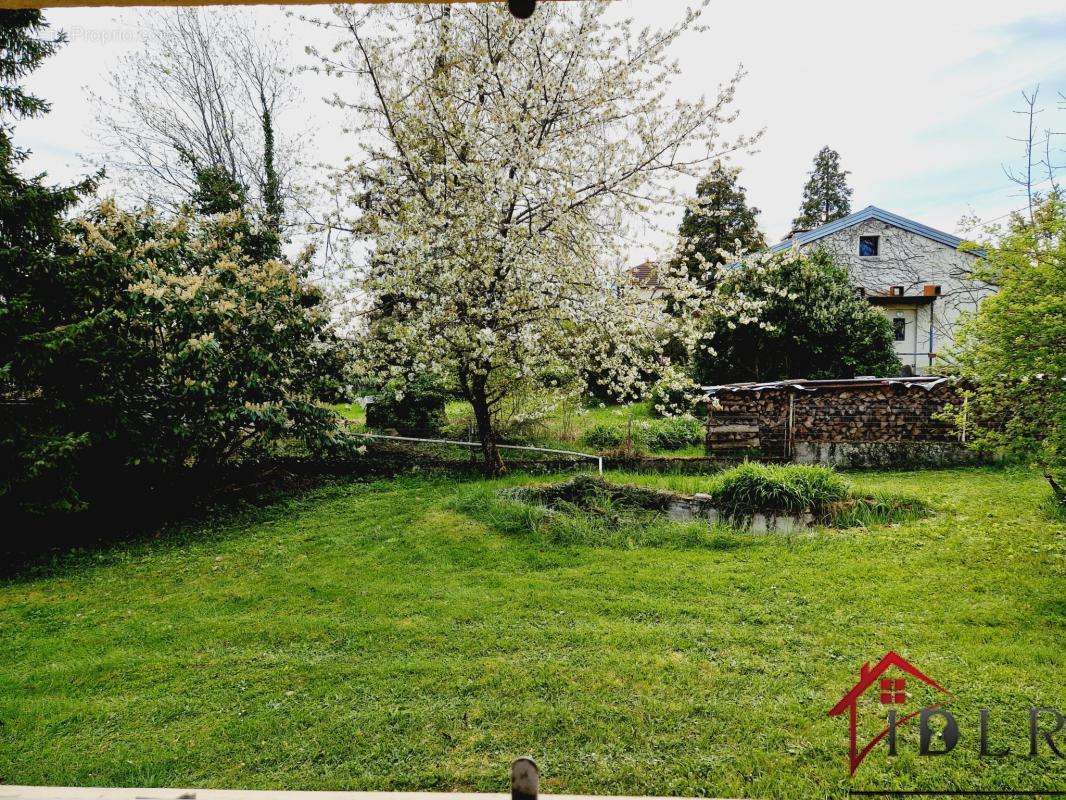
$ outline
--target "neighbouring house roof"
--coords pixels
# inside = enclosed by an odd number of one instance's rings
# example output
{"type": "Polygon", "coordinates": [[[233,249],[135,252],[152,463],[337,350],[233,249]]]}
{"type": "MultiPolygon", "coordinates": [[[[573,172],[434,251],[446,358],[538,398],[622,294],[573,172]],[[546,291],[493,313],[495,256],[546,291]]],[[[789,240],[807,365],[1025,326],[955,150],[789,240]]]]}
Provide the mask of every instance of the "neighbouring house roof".
{"type": "Polygon", "coordinates": [[[866,376],[847,379],[824,379],[820,380],[794,379],[764,382],[747,382],[701,387],[707,396],[711,397],[721,393],[739,393],[786,389],[792,391],[815,392],[821,389],[836,388],[856,388],[900,386],[904,388],[918,387],[928,391],[940,384],[952,381],[952,378],[939,376],[889,377],[882,378],[866,376]]]}
{"type": "MultiPolygon", "coordinates": [[[[795,245],[802,246],[868,220],[878,220],[955,249],[959,248],[964,240],[951,234],[936,229],[902,216],[871,205],[861,210],[817,228],[799,233],[771,247],[770,251],[775,253],[784,251],[795,245]]],[[[983,251],[971,251],[974,256],[983,256],[983,251]]]]}
{"type": "Polygon", "coordinates": [[[658,287],[657,271],[659,266],[657,262],[651,261],[646,261],[629,269],[631,278],[634,283],[644,288],[654,289],[658,287]]]}

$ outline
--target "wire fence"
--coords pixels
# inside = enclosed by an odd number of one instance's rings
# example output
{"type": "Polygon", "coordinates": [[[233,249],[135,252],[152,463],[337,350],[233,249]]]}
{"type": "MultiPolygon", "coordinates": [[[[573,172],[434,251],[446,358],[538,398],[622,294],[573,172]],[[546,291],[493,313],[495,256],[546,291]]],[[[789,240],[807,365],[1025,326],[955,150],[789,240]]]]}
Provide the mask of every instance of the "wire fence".
{"type": "MultiPolygon", "coordinates": [[[[450,440],[367,433],[361,433],[357,435],[365,438],[417,443],[423,443],[478,448],[482,447],[480,442],[450,440]]],[[[583,458],[592,460],[597,462],[598,473],[602,476],[604,471],[603,462],[603,456],[575,451],[530,446],[508,445],[496,445],[500,449],[537,452],[583,458]]]]}

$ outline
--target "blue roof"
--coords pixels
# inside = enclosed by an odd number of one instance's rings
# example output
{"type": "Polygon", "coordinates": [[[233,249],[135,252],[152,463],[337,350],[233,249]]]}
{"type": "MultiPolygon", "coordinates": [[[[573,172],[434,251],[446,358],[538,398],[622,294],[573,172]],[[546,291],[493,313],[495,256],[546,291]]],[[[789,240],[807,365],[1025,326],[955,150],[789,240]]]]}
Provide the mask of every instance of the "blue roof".
{"type": "MultiPolygon", "coordinates": [[[[861,210],[809,231],[802,232],[771,247],[770,252],[777,253],[787,250],[794,245],[804,245],[868,220],[875,219],[948,246],[957,250],[964,240],[951,234],[941,231],[871,205],[861,210]]],[[[975,251],[973,255],[982,255],[981,251],[975,251]]]]}

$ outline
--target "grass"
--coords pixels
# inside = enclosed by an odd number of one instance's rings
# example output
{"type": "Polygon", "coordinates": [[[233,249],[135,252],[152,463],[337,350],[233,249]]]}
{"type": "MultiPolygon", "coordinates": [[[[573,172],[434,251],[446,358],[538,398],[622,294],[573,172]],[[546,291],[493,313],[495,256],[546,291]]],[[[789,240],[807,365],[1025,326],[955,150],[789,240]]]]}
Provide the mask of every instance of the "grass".
{"type": "MultiPolygon", "coordinates": [[[[933,506],[935,515],[899,524],[792,538],[717,533],[717,545],[588,547],[548,541],[484,521],[470,510],[479,495],[530,479],[460,483],[436,477],[330,486],[300,498],[105,551],[73,554],[0,584],[0,780],[6,783],[326,789],[505,790],[507,761],[528,752],[543,764],[543,791],[772,797],[840,797],[854,788],[1021,789],[1066,786],[1066,762],[1048,755],[1027,758],[1026,709],[1035,703],[1066,710],[1066,525],[1046,515],[1043,479],[1029,473],[971,469],[851,476],[864,493],[911,493],[933,506]],[[950,690],[962,737],[955,754],[918,759],[913,728],[903,732],[895,761],[878,748],[849,785],[846,775],[846,722],[825,713],[855,680],[860,665],[894,648],[950,690]],[[993,746],[1012,746],[1010,758],[977,758],[977,709],[991,709],[993,746]]],[[[613,479],[692,493],[707,484],[700,476],[612,475],[613,479]]]]}
{"type": "MultiPolygon", "coordinates": [[[[620,442],[632,420],[637,440],[641,438],[642,426],[662,426],[663,422],[651,416],[649,402],[624,405],[598,405],[578,408],[571,413],[555,412],[529,435],[523,437],[523,442],[536,446],[559,449],[586,451],[594,453],[614,449],[610,446],[596,446],[585,441],[586,435],[595,430],[616,430],[620,442]]],[[[449,426],[456,432],[467,430],[471,413],[469,404],[462,401],[447,402],[445,411],[449,426]]],[[[365,424],[365,411],[358,403],[332,406],[341,417],[350,421],[356,430],[361,430],[365,424]]],[[[646,448],[650,454],[677,456],[704,456],[703,444],[684,447],[658,448],[654,447],[646,448]]],[[[466,438],[468,434],[464,433],[461,437],[454,434],[450,438],[466,438]]]]}
{"type": "MultiPolygon", "coordinates": [[[[457,507],[500,529],[511,531],[519,524],[522,530],[550,542],[599,546],[672,546],[671,530],[683,546],[698,546],[710,540],[705,536],[692,537],[690,529],[663,523],[669,506],[684,495],[623,482],[611,481],[589,475],[579,475],[567,480],[554,480],[497,493],[487,490],[457,507]]],[[[700,479],[699,485],[708,505],[725,514],[727,525],[746,532],[754,514],[789,515],[811,514],[817,524],[836,528],[865,527],[914,520],[931,513],[926,503],[914,495],[856,491],[848,480],[828,468],[798,465],[774,466],[743,464],[700,479]]],[[[705,525],[686,526],[707,532],[705,525]]]]}
{"type": "Polygon", "coordinates": [[[465,497],[453,507],[499,533],[551,546],[615,548],[665,548],[682,549],[697,548],[720,549],[736,546],[738,539],[736,532],[725,526],[710,527],[705,523],[693,522],[682,524],[671,522],[663,514],[619,506],[608,497],[590,498],[592,505],[563,502],[550,509],[523,501],[498,498],[494,492],[486,491],[465,497]]]}

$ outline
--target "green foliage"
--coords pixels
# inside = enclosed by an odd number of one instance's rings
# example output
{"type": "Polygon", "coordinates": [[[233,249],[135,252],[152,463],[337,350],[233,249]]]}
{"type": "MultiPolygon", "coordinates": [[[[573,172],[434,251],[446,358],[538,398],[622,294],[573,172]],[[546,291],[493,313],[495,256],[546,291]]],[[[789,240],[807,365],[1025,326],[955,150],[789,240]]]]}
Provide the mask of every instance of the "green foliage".
{"type": "Polygon", "coordinates": [[[398,396],[396,392],[380,392],[366,408],[366,427],[376,430],[396,430],[400,435],[413,436],[439,436],[446,426],[445,408],[449,394],[440,382],[423,375],[407,383],[405,391],[398,396]]]}
{"type": "Polygon", "coordinates": [[[627,428],[623,425],[604,423],[600,423],[586,430],[582,438],[585,445],[602,451],[618,448],[625,441],[627,434],[627,428]]]}
{"type": "Polygon", "coordinates": [[[689,447],[703,444],[706,436],[705,423],[691,416],[681,416],[669,418],[651,423],[647,441],[652,450],[679,450],[689,447]]]}
{"type": "Polygon", "coordinates": [[[847,176],[850,172],[842,169],[838,152],[827,146],[821,149],[814,159],[813,165],[803,192],[803,197],[799,214],[793,221],[793,228],[801,230],[810,230],[848,215],[851,211],[850,200],[852,190],[847,183],[847,176]]]}
{"type": "Polygon", "coordinates": [[[48,111],[51,106],[46,101],[26,92],[19,82],[39,67],[44,60],[55,53],[67,38],[61,33],[51,38],[42,35],[49,27],[38,9],[1,9],[0,14],[0,115],[9,115],[16,118],[40,116],[48,111]]]}
{"type": "MultiPolygon", "coordinates": [[[[658,420],[637,420],[632,425],[632,444],[634,449],[642,451],[673,451],[703,444],[705,437],[705,428],[701,421],[688,416],[658,420]]],[[[593,426],[586,430],[582,438],[585,445],[600,451],[614,450],[624,446],[629,435],[630,427],[626,421],[615,423],[601,423],[593,426]]]]}
{"type": "Polygon", "coordinates": [[[695,360],[696,380],[705,384],[804,378],[846,378],[861,375],[888,376],[899,374],[900,363],[894,352],[891,326],[887,318],[857,294],[845,270],[822,250],[806,256],[789,252],[774,256],[765,263],[755,259],[732,270],[718,288],[724,299],[747,297],[764,303],[757,319],[735,320],[729,316],[716,315],[709,318],[707,331],[714,354],[700,349],[695,360]]]}
{"type": "Polygon", "coordinates": [[[755,251],[765,247],[765,239],[759,228],[757,218],[760,209],[748,205],[745,190],[738,182],[739,169],[727,167],[723,162],[717,160],[709,173],[697,184],[696,196],[691,206],[686,208],[679,229],[679,236],[682,243],[678,260],[686,266],[689,275],[709,285],[715,281],[715,268],[726,261],[720,251],[731,254],[755,251]]]}
{"type": "MultiPolygon", "coordinates": [[[[812,514],[817,523],[836,528],[866,527],[920,518],[928,514],[928,506],[917,497],[883,492],[864,494],[854,492],[848,482],[828,468],[797,465],[771,466],[752,463],[733,468],[700,482],[699,491],[708,497],[707,504],[741,527],[753,514],[792,515],[812,514]]],[[[581,529],[616,529],[633,523],[632,514],[638,511],[644,524],[661,523],[663,514],[673,503],[685,498],[677,493],[580,474],[567,481],[508,490],[503,493],[503,499],[554,510],[581,529]]],[[[514,531],[535,532],[544,521],[557,528],[562,524],[559,517],[529,512],[514,531]]],[[[516,508],[507,511],[507,517],[519,512],[516,508]]]]}
{"type": "Polygon", "coordinates": [[[917,496],[882,491],[866,495],[854,495],[845,501],[832,504],[824,511],[821,520],[825,524],[838,528],[870,527],[919,519],[930,514],[930,507],[917,496]]]}
{"type": "Polygon", "coordinates": [[[997,240],[986,244],[987,258],[977,277],[999,287],[998,293],[985,299],[977,313],[962,324],[957,336],[954,358],[962,375],[974,384],[966,406],[952,415],[974,449],[1004,452],[1007,456],[1035,463],[1044,470],[1060,503],[1066,504],[1063,476],[1066,459],[1066,201],[1055,193],[1038,205],[1032,221],[1015,214],[997,240]]]}
{"type": "MultiPolygon", "coordinates": [[[[62,320],[68,299],[63,278],[66,263],[59,253],[65,232],[63,218],[93,187],[91,180],[72,187],[46,186],[43,175],[24,180],[17,167],[28,155],[13,145],[10,126],[0,126],[0,514],[13,486],[35,486],[45,501],[66,508],[75,502],[64,475],[75,453],[85,445],[88,436],[82,431],[65,430],[38,401],[42,390],[26,361],[25,345],[62,320]]],[[[0,118],[35,117],[48,111],[47,102],[27,93],[18,82],[32,71],[64,41],[62,35],[50,39],[41,35],[47,26],[38,10],[0,10],[0,118]]]]}
{"type": "Polygon", "coordinates": [[[822,512],[831,504],[846,500],[850,493],[849,483],[831,470],[823,467],[794,465],[776,466],[751,463],[739,466],[720,474],[710,492],[713,504],[729,514],[742,515],[760,512],[781,512],[793,514],[822,512]]]}
{"type": "Polygon", "coordinates": [[[270,105],[260,85],[260,107],[262,111],[261,123],[263,132],[263,199],[265,228],[271,232],[280,245],[282,220],[284,216],[284,205],[281,194],[281,181],[275,162],[275,152],[276,148],[274,131],[273,116],[270,105]]]}
{"type": "Polygon", "coordinates": [[[817,466],[795,465],[765,465],[748,463],[726,471],[717,476],[708,490],[712,504],[732,516],[743,517],[756,513],[813,514],[818,523],[836,528],[865,527],[917,519],[929,513],[929,508],[923,501],[911,495],[884,492],[862,493],[855,491],[848,481],[830,469],[817,466]]]}
{"type": "MultiPolygon", "coordinates": [[[[753,514],[812,514],[818,523],[837,528],[863,527],[920,518],[928,513],[927,505],[916,497],[883,492],[863,494],[855,492],[846,480],[831,470],[823,467],[796,465],[781,466],[747,463],[710,477],[699,479],[694,489],[708,497],[707,504],[742,525],[753,514]]],[[[509,490],[505,494],[506,499],[529,503],[567,513],[589,513],[603,517],[617,525],[619,514],[634,511],[662,513],[681,496],[672,492],[583,475],[567,481],[509,490]]]]}
{"type": "Polygon", "coordinates": [[[566,481],[511,490],[507,493],[509,497],[550,507],[558,507],[567,505],[588,508],[609,504],[612,508],[665,511],[674,497],[670,492],[611,482],[599,477],[588,475],[578,475],[566,481]]]}
{"type": "Polygon", "coordinates": [[[194,166],[196,189],[191,198],[194,211],[201,215],[212,215],[225,214],[236,215],[231,222],[233,234],[242,240],[242,251],[253,260],[281,259],[282,255],[278,219],[268,216],[263,224],[254,224],[247,214],[248,203],[246,187],[223,166],[194,166]]]}
{"type": "Polygon", "coordinates": [[[702,414],[705,408],[704,399],[705,394],[689,375],[671,366],[664,370],[659,380],[653,387],[648,399],[652,415],[658,417],[670,417],[697,414],[702,414]]]}
{"type": "Polygon", "coordinates": [[[725,550],[742,546],[735,532],[723,526],[712,527],[700,522],[674,522],[659,513],[647,511],[635,505],[617,502],[610,493],[592,493],[575,502],[555,501],[551,508],[520,500],[494,497],[491,492],[481,492],[455,505],[457,509],[505,535],[521,537],[544,545],[556,547],[590,547],[629,550],[637,548],[692,549],[725,550]]]}
{"type": "Polygon", "coordinates": [[[107,202],[72,223],[55,262],[41,267],[52,280],[23,286],[19,301],[50,309],[35,330],[21,330],[15,341],[11,372],[27,409],[10,437],[19,443],[6,460],[1,491],[6,502],[47,507],[52,500],[70,508],[93,500],[133,470],[166,481],[191,470],[210,471],[233,461],[260,458],[293,441],[317,451],[335,444],[336,417],[321,404],[344,399],[345,349],[332,333],[320,294],[301,279],[295,266],[277,260],[257,261],[243,251],[245,224],[239,212],[200,219],[186,213],[166,219],[150,209],[128,214],[107,202]]]}

